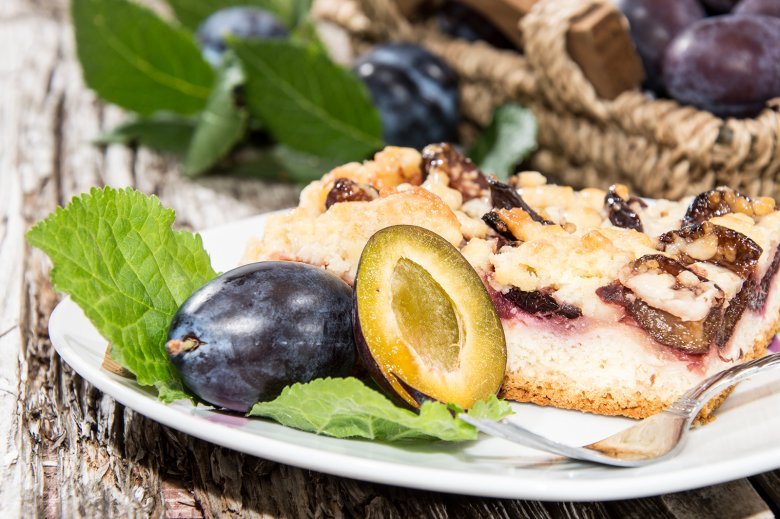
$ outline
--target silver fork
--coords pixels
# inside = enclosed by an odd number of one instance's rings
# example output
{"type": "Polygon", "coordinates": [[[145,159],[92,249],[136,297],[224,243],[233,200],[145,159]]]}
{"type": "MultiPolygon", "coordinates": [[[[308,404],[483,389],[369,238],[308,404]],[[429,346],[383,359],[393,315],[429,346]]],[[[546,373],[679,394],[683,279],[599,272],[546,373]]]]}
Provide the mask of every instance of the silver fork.
{"type": "Polygon", "coordinates": [[[497,421],[473,418],[464,413],[457,415],[460,419],[472,425],[481,432],[537,449],[562,455],[569,458],[622,467],[637,467],[673,457],[682,447],[693,420],[708,401],[729,387],[757,373],[780,367],[780,353],[775,353],[725,370],[705,380],[685,393],[665,410],[641,421],[628,429],[583,447],[573,447],[546,438],[509,421],[497,421]]]}

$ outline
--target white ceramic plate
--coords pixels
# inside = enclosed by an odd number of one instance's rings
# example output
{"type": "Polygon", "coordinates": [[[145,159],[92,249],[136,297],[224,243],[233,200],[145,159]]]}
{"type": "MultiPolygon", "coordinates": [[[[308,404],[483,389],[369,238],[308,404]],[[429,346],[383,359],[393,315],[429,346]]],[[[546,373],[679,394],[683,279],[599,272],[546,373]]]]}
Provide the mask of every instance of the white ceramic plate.
{"type": "MultiPolygon", "coordinates": [[[[160,403],[154,393],[100,368],[106,343],[73,302],[65,298],[51,316],[49,330],[53,344],[63,359],[87,380],[128,407],[159,422],[205,440],[266,459],[346,477],[382,483],[439,491],[495,497],[552,500],[602,500],[642,497],[710,485],[780,468],[780,379],[767,376],[740,385],[720,409],[715,423],[693,431],[683,452],[672,460],[636,469],[620,469],[566,461],[498,439],[482,437],[477,441],[458,444],[417,442],[400,444],[335,439],[293,430],[265,420],[240,417],[183,402],[167,405],[160,403]]],[[[537,432],[571,444],[585,444],[627,427],[632,421],[514,403],[516,421],[537,432]]],[[[201,233],[216,270],[224,272],[237,264],[247,239],[262,232],[264,215],[201,233]]]]}

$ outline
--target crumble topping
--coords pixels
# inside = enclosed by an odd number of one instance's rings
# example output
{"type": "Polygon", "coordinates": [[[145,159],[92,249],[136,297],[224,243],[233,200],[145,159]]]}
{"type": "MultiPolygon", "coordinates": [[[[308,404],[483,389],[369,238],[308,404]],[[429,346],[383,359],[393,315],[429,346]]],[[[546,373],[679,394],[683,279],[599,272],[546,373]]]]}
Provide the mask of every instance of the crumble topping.
{"type": "Polygon", "coordinates": [[[340,166],[303,189],[298,209],[268,219],[264,237],[249,244],[244,262],[268,259],[289,259],[320,265],[352,283],[363,246],[372,234],[383,227],[400,224],[419,225],[439,234],[459,249],[497,295],[520,294],[523,301],[544,299],[545,307],[557,304],[572,316],[580,315],[612,323],[625,318],[625,308],[596,293],[619,282],[630,297],[643,302],[630,308],[641,318],[671,315],[681,329],[713,317],[713,308],[724,309],[734,322],[752,296],[747,292],[770,272],[780,238],[780,214],[770,198],[751,199],[725,187],[679,201],[638,199],[622,184],[607,191],[591,188],[578,191],[566,186],[550,185],[538,172],[521,172],[505,184],[486,177],[468,160],[449,145],[431,145],[421,153],[411,149],[389,147],[375,155],[374,160],[340,166]],[[680,264],[681,272],[628,272],[642,257],[658,256],[680,264]],[[338,183],[349,196],[327,198],[338,183]],[[732,311],[728,306],[738,299],[732,311]]]}
{"type": "Polygon", "coordinates": [[[676,273],[661,268],[657,261],[648,261],[638,266],[628,265],[622,268],[618,278],[621,284],[632,291],[634,295],[652,307],[665,311],[678,317],[683,321],[700,321],[706,318],[714,306],[719,305],[723,299],[723,292],[714,282],[704,279],[700,279],[693,271],[682,269],[676,273]]]}
{"type": "Polygon", "coordinates": [[[374,160],[361,163],[353,162],[340,166],[323,176],[321,180],[310,183],[301,193],[299,207],[305,209],[311,214],[318,214],[324,212],[327,197],[337,180],[342,178],[347,179],[359,184],[372,186],[379,191],[386,188],[393,188],[403,183],[418,185],[422,182],[422,173],[420,167],[421,154],[412,148],[387,147],[375,155],[374,160]]]}
{"type": "Polygon", "coordinates": [[[383,228],[399,224],[418,225],[439,234],[455,246],[459,246],[463,240],[458,219],[452,211],[439,197],[420,187],[411,187],[403,191],[384,190],[379,199],[369,202],[359,201],[333,204],[327,211],[313,215],[308,208],[300,207],[288,213],[276,215],[268,219],[263,239],[250,241],[242,263],[263,260],[289,260],[300,261],[323,267],[351,283],[354,279],[360,255],[365,244],[374,233],[383,228]]]}
{"type": "Polygon", "coordinates": [[[740,276],[728,269],[708,262],[697,262],[689,265],[689,269],[700,276],[714,282],[724,293],[727,304],[736,296],[743,287],[744,281],[740,276]]]}

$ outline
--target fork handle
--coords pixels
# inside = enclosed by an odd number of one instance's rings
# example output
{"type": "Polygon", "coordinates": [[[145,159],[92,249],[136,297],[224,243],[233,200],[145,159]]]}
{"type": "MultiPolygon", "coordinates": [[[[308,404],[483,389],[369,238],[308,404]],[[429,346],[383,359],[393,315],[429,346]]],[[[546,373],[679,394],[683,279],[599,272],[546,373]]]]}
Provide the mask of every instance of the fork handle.
{"type": "Polygon", "coordinates": [[[709,400],[729,387],[753,375],[759,370],[763,371],[780,368],[780,353],[774,353],[727,369],[705,380],[682,395],[671,407],[695,415],[709,400]]]}

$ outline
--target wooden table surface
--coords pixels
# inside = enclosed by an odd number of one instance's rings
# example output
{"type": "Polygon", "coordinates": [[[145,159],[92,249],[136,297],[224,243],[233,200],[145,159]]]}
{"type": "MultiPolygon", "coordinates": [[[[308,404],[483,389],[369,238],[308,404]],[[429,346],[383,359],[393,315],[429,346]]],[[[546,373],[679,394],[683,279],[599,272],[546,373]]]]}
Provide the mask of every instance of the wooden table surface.
{"type": "Polygon", "coordinates": [[[298,188],[225,178],[183,179],[174,160],[143,151],[116,146],[102,149],[90,145],[90,138],[124,120],[123,113],[99,103],[83,85],[68,21],[66,0],[1,0],[0,5],[0,285],[4,293],[0,303],[0,501],[0,517],[83,517],[125,516],[206,517],[459,517],[772,517],[780,511],[780,470],[717,486],[651,498],[613,502],[561,503],[490,499],[419,491],[345,479],[251,457],[204,442],[160,425],[116,403],[76,375],[54,352],[47,333],[47,319],[59,299],[48,279],[49,260],[24,242],[23,234],[29,226],[72,197],[95,185],[131,186],[159,196],[165,205],[175,208],[180,226],[198,229],[295,204],[298,188]]]}

